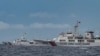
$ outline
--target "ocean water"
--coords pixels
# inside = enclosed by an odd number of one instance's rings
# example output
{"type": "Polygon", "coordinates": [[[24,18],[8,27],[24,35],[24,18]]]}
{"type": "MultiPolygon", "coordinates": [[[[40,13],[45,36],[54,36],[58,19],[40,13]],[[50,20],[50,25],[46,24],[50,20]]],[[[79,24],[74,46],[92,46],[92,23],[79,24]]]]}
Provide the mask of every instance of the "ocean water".
{"type": "Polygon", "coordinates": [[[87,48],[83,47],[60,47],[54,46],[56,47],[48,46],[10,46],[0,45],[0,56],[100,56],[100,47],[85,47],[87,48]]]}

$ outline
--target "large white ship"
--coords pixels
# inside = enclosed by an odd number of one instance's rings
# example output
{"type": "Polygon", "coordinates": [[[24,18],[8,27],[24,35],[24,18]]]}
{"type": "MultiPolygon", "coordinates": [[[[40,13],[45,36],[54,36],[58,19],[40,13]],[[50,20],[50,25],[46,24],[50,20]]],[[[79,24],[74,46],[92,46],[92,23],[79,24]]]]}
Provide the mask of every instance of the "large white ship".
{"type": "Polygon", "coordinates": [[[78,20],[76,24],[74,27],[74,31],[72,32],[68,32],[66,33],[62,32],[61,35],[60,33],[58,37],[53,39],[57,45],[58,46],[100,46],[100,37],[98,36],[99,37],[94,36],[94,32],[92,31],[86,31],[84,35],[79,34],[77,30],[78,30],[78,27],[80,23],[78,20]]]}
{"type": "Polygon", "coordinates": [[[22,36],[21,39],[18,39],[12,42],[3,42],[4,44],[9,45],[19,45],[32,46],[100,46],[100,37],[96,37],[94,36],[94,32],[92,31],[86,31],[84,35],[79,34],[77,30],[78,30],[78,26],[80,23],[78,20],[76,24],[74,27],[74,31],[72,32],[68,32],[64,33],[64,32],[60,34],[59,35],[58,37],[53,39],[54,40],[48,40],[50,41],[46,40],[48,41],[40,40],[35,40],[29,41],[25,38],[22,36]]]}

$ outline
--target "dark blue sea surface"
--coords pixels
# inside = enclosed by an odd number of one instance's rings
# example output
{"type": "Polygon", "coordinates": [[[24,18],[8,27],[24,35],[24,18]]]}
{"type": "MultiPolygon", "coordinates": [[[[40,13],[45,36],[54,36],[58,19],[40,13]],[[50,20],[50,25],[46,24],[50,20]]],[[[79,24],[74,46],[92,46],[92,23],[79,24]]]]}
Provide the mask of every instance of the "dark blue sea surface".
{"type": "Polygon", "coordinates": [[[56,47],[48,46],[12,46],[0,45],[0,56],[100,56],[100,47],[60,47],[54,46],[56,47]]]}

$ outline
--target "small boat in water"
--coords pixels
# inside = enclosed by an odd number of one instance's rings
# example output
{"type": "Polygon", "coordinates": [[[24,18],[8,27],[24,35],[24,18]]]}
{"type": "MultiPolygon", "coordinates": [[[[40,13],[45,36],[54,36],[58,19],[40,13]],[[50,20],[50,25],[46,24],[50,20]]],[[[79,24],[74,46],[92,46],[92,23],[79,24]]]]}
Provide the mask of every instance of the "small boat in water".
{"type": "Polygon", "coordinates": [[[19,39],[16,40],[12,42],[3,42],[3,44],[8,45],[18,45],[31,46],[79,46],[77,47],[84,46],[88,46],[86,47],[93,46],[100,46],[100,37],[96,37],[94,36],[94,32],[92,31],[87,31],[86,30],[85,35],[80,35],[82,34],[77,33],[78,27],[80,23],[78,20],[76,24],[74,27],[74,31],[73,32],[69,32],[65,33],[64,32],[59,34],[59,36],[58,37],[53,39],[54,40],[48,40],[50,41],[46,40],[48,41],[42,40],[35,40],[29,41],[23,36],[19,39]]]}

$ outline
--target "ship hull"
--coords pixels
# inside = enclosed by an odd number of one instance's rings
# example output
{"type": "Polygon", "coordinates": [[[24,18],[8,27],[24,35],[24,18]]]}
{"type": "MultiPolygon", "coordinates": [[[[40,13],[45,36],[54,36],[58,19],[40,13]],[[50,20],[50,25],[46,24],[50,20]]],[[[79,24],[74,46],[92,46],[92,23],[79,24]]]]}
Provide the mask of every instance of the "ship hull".
{"type": "Polygon", "coordinates": [[[44,44],[43,43],[39,44],[40,43],[36,44],[13,44],[11,45],[18,46],[66,46],[79,47],[89,47],[96,46],[100,46],[100,43],[64,43],[56,42],[54,43],[53,41],[52,43],[44,44]]]}

